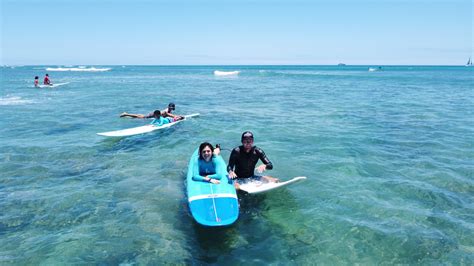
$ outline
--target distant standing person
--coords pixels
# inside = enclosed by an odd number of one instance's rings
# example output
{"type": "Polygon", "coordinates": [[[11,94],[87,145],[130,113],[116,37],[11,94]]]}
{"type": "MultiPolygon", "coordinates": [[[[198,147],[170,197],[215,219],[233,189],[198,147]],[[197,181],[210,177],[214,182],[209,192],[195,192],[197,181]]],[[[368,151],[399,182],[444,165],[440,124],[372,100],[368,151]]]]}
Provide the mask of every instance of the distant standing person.
{"type": "MultiPolygon", "coordinates": [[[[167,108],[161,111],[161,116],[166,117],[170,117],[176,119],[174,120],[179,120],[183,118],[181,116],[172,114],[172,113],[175,109],[175,104],[173,103],[169,103],[167,108]]],[[[126,112],[123,113],[119,116],[122,117],[141,118],[141,119],[154,118],[154,114],[156,110],[146,115],[142,114],[130,114],[126,112]]]]}
{"type": "Polygon", "coordinates": [[[242,145],[233,149],[230,156],[228,165],[227,169],[229,176],[233,179],[237,178],[237,182],[233,183],[238,190],[240,186],[239,180],[244,180],[248,178],[253,178],[258,179],[262,178],[267,180],[270,182],[279,182],[279,179],[269,176],[259,176],[254,174],[255,167],[259,159],[264,163],[256,168],[258,173],[263,173],[263,171],[273,169],[273,166],[271,162],[267,157],[262,149],[256,146],[253,146],[254,140],[253,132],[248,131],[244,131],[241,137],[241,141],[242,145]]]}
{"type": "Polygon", "coordinates": [[[51,81],[49,77],[49,74],[46,74],[44,80],[44,85],[52,85],[51,81]]]}
{"type": "Polygon", "coordinates": [[[35,87],[39,87],[39,77],[37,76],[35,76],[34,81],[34,85],[35,87]]]}

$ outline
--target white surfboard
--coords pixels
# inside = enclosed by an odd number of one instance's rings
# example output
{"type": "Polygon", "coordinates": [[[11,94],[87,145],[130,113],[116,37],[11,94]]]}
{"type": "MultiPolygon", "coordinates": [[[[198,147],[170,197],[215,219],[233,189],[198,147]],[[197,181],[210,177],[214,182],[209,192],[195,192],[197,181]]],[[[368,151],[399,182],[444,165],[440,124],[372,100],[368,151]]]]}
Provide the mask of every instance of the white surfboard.
{"type": "Polygon", "coordinates": [[[248,182],[241,184],[240,185],[240,190],[242,190],[250,194],[255,194],[269,191],[275,189],[279,188],[307,179],[307,178],[303,176],[299,176],[291,179],[287,181],[283,182],[273,183],[275,182],[269,182],[265,180],[252,180],[248,182]]]}
{"type": "Polygon", "coordinates": [[[157,126],[149,124],[144,126],[137,127],[120,130],[114,131],[97,133],[97,135],[109,137],[122,137],[135,135],[142,134],[150,132],[161,129],[167,128],[177,124],[178,123],[187,120],[187,119],[192,117],[199,116],[199,112],[194,114],[187,115],[186,114],[185,119],[181,120],[171,123],[166,124],[161,126],[157,126]]]}
{"type": "Polygon", "coordinates": [[[39,88],[53,88],[64,85],[71,83],[69,82],[66,82],[62,83],[56,83],[51,85],[47,85],[41,84],[43,85],[38,85],[39,88]]]}

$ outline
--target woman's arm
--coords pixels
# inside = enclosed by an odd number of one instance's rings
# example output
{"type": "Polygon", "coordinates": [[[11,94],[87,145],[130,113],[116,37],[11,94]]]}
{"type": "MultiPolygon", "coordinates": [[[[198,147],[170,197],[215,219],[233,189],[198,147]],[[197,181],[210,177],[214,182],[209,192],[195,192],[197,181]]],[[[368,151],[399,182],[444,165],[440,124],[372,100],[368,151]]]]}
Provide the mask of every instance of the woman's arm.
{"type": "Polygon", "coordinates": [[[205,177],[200,175],[199,172],[199,159],[198,162],[194,164],[193,173],[192,179],[195,181],[209,181],[205,177]]]}
{"type": "Polygon", "coordinates": [[[219,157],[215,155],[213,155],[212,160],[212,165],[214,169],[215,174],[209,175],[207,176],[213,179],[220,180],[222,177],[223,176],[227,174],[225,171],[219,170],[222,169],[217,167],[218,162],[217,158],[219,157]]]}
{"type": "Polygon", "coordinates": [[[234,171],[234,169],[238,155],[238,153],[235,148],[234,148],[231,153],[230,157],[229,158],[229,162],[227,167],[227,171],[228,173],[231,178],[237,178],[237,176],[234,171]]]}

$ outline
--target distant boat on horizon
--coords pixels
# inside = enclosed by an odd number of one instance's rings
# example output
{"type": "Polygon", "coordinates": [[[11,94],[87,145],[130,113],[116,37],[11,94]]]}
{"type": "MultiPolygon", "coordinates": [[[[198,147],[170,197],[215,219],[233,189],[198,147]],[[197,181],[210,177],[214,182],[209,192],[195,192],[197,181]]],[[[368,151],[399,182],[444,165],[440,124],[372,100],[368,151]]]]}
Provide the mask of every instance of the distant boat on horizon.
{"type": "Polygon", "coordinates": [[[343,63],[339,63],[338,66],[345,66],[347,65],[343,63]]]}
{"type": "Polygon", "coordinates": [[[471,61],[471,57],[469,57],[469,59],[465,66],[468,67],[473,66],[473,62],[471,61]]]}

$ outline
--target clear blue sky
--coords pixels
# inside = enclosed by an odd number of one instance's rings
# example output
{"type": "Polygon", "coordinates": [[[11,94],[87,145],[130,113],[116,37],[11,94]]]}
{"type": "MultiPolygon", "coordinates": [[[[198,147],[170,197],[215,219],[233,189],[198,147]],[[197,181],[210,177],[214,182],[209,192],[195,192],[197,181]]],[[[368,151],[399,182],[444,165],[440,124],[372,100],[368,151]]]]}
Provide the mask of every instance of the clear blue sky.
{"type": "Polygon", "coordinates": [[[148,65],[229,64],[334,64],[342,62],[347,64],[416,65],[460,65],[465,63],[473,50],[473,0],[332,0],[281,1],[261,0],[257,1],[201,0],[190,1],[176,0],[163,1],[141,0],[1,0],[1,65],[105,65],[144,64],[148,65]]]}

